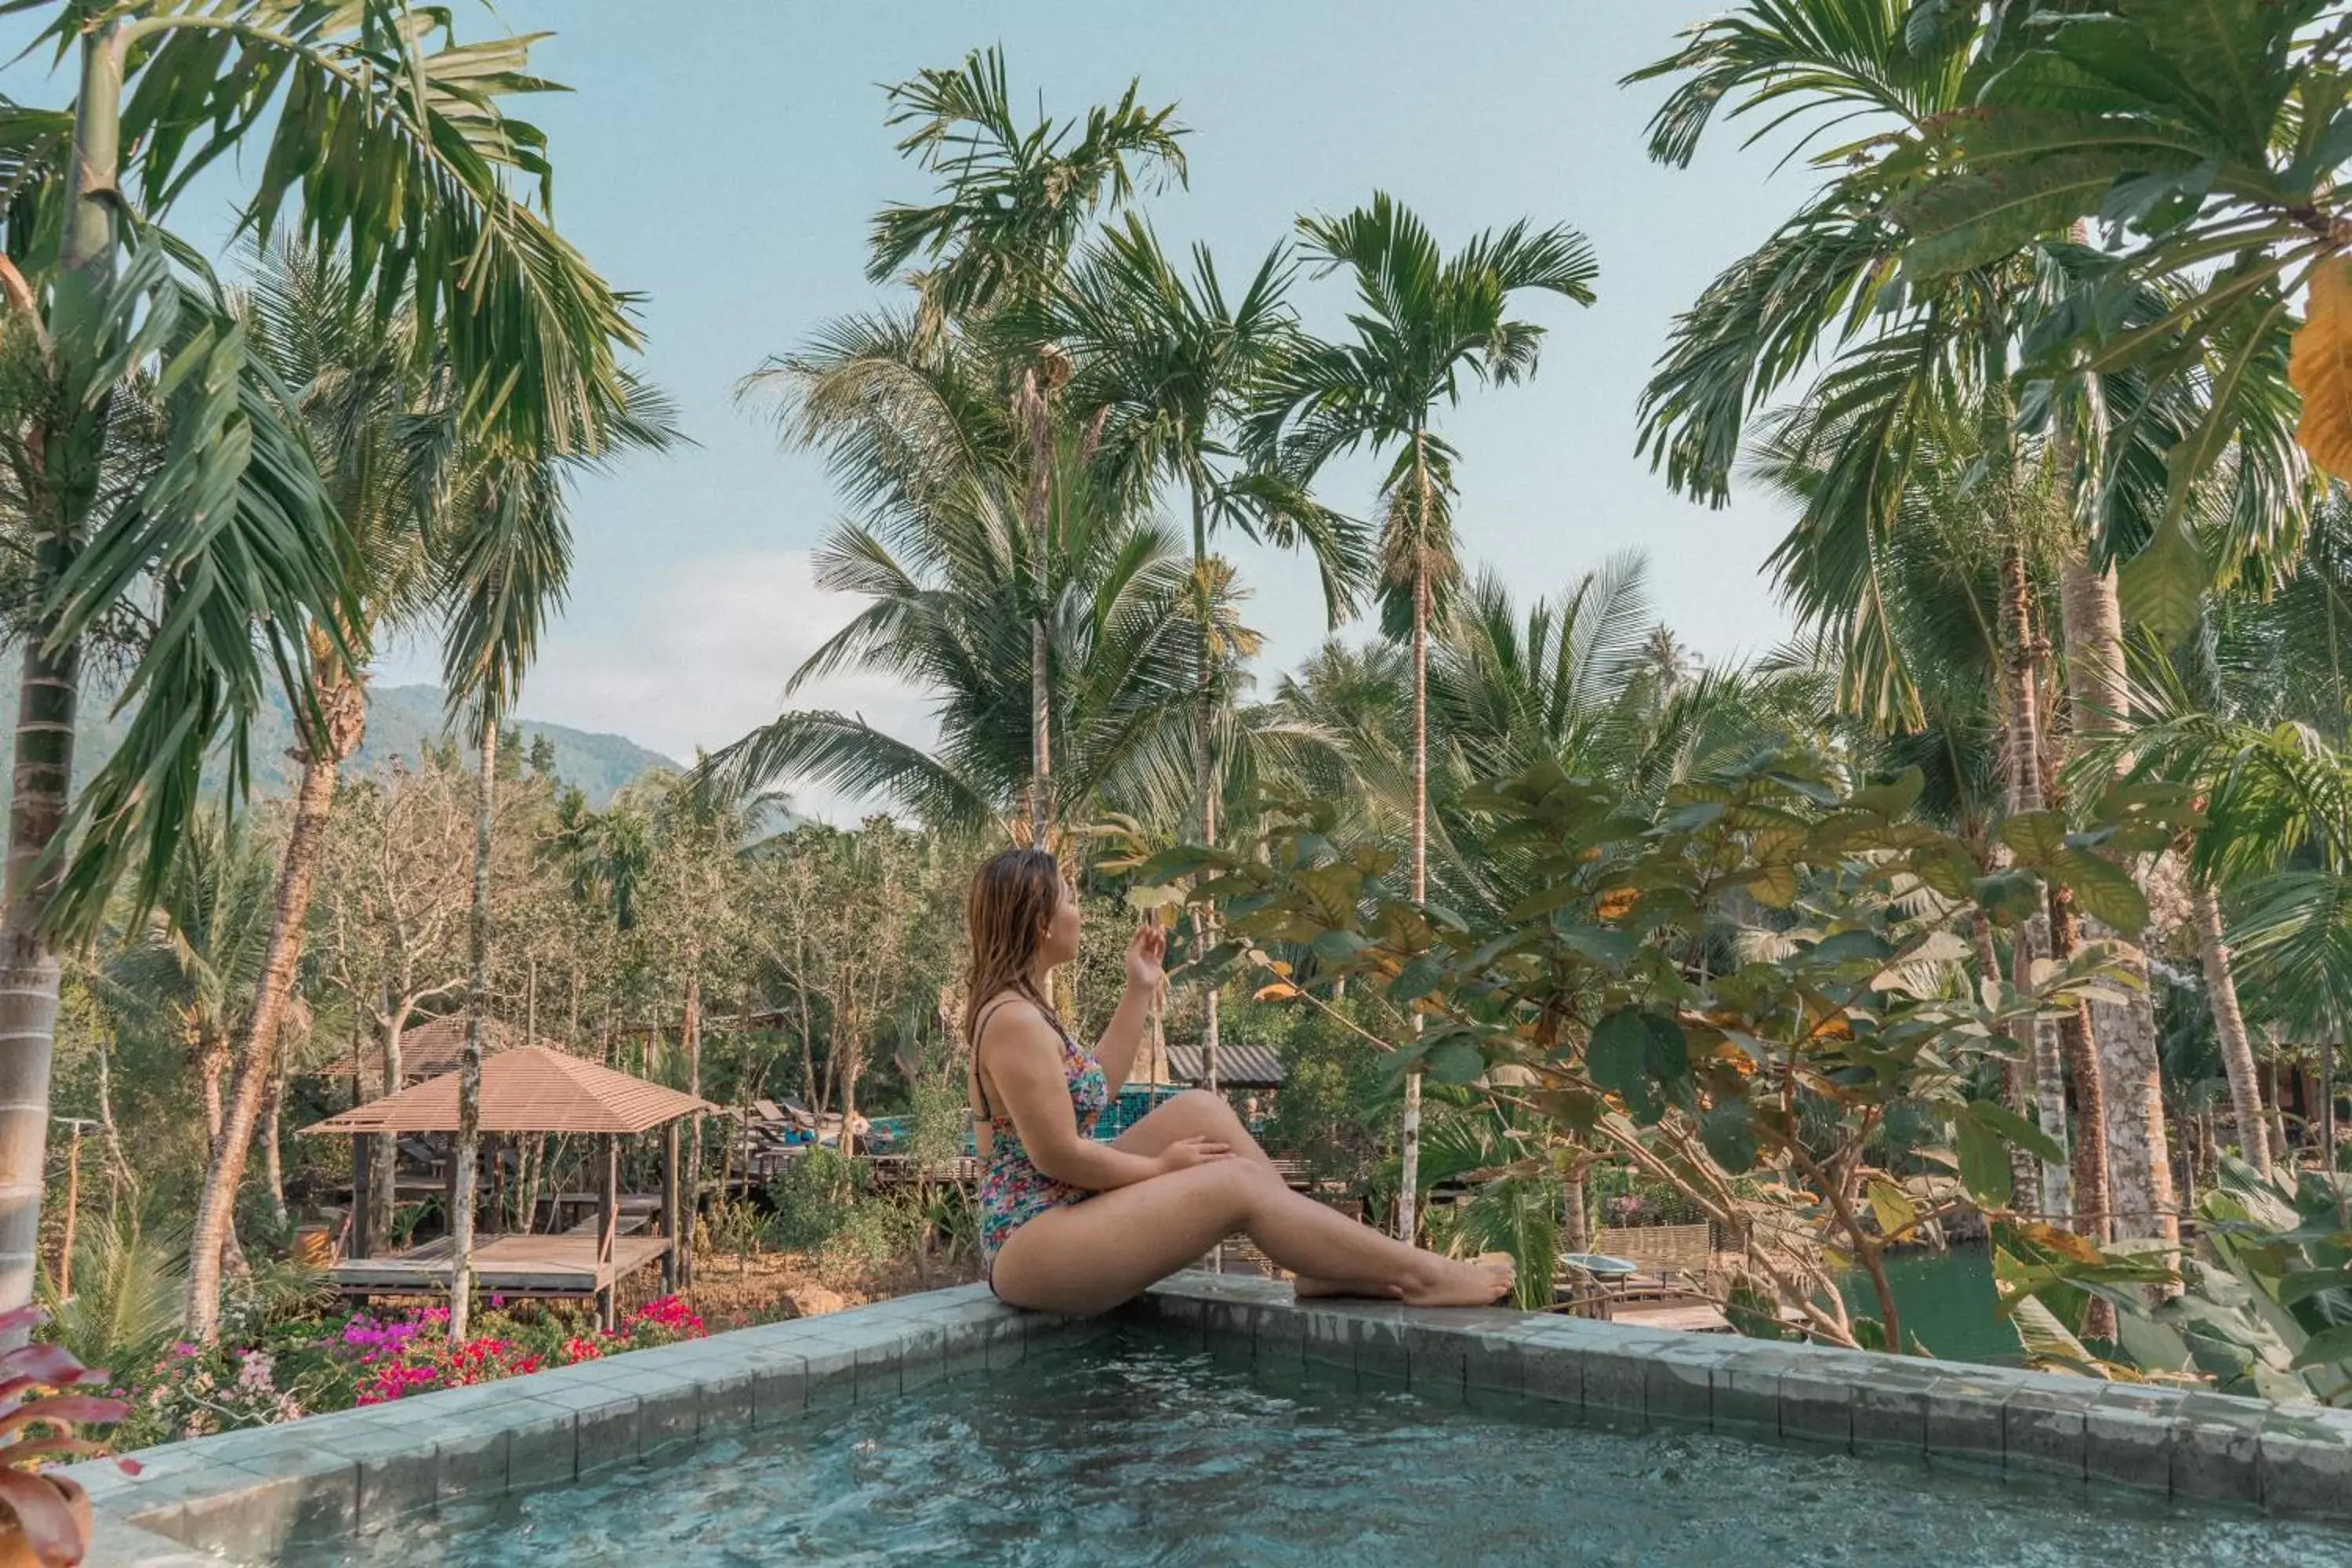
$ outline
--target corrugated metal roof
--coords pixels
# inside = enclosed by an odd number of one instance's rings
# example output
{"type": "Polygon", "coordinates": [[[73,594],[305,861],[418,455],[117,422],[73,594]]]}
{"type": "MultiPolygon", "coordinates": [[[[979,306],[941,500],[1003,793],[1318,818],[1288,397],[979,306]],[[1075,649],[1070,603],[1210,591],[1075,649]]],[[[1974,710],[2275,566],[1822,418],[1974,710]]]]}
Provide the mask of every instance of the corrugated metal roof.
{"type": "MultiPolygon", "coordinates": [[[[1221,1042],[1218,1050],[1218,1077],[1220,1087],[1254,1088],[1276,1088],[1284,1082],[1284,1069],[1277,1049],[1268,1046],[1221,1042]]],[[[1171,1077],[1178,1082],[1199,1083],[1204,1079],[1202,1047],[1171,1044],[1165,1048],[1171,1077]]]]}
{"type": "MultiPolygon", "coordinates": [[[[485,1132],[636,1133],[663,1125],[697,1111],[716,1112],[719,1108],[692,1096],[623,1074],[547,1047],[514,1047],[483,1061],[478,1128],[485,1132]]],[[[306,1129],[313,1133],[345,1133],[456,1131],[457,1125],[457,1074],[451,1072],[356,1108],[306,1129]]]]}
{"type": "MultiPolygon", "coordinates": [[[[402,1067],[404,1079],[429,1078],[457,1069],[465,1043],[467,1017],[462,1012],[422,1022],[402,1032],[402,1067]]],[[[485,1058],[528,1044],[551,1049],[562,1049],[557,1042],[544,1038],[528,1042],[521,1029],[493,1017],[484,1018],[483,1050],[485,1058]]]]}

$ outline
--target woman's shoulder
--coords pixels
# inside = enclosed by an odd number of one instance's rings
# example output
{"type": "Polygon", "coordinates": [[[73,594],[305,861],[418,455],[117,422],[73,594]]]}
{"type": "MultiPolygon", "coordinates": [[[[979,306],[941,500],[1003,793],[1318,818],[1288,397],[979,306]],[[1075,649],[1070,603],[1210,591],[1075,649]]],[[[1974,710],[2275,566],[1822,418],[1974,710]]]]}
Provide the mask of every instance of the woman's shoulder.
{"type": "Polygon", "coordinates": [[[1059,1034],[1051,1016],[1037,1001],[1022,991],[1008,987],[997,993],[982,1004],[976,1015],[978,1035],[984,1037],[992,1032],[992,1026],[1003,1023],[1021,1033],[1031,1027],[1042,1028],[1050,1034],[1059,1034]]]}

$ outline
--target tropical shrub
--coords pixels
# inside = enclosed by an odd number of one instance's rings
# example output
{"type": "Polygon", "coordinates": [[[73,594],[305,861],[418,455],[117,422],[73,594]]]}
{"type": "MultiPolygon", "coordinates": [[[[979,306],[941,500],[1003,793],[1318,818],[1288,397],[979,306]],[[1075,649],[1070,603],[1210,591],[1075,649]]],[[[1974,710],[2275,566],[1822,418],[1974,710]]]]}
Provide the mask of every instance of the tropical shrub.
{"type": "Polygon", "coordinates": [[[2224,1393],[2278,1400],[2352,1405],[2352,1183],[2315,1171],[2275,1170],[2266,1176],[2235,1158],[2223,1160],[2217,1186],[2197,1205],[2197,1247],[2179,1260],[2177,1278],[2159,1272],[2153,1277],[2178,1289],[2151,1294],[2145,1287],[2151,1275],[2145,1255],[2117,1248],[2097,1250],[2079,1242],[2040,1256],[1995,1251],[1996,1288],[2030,1357],[2041,1365],[2098,1376],[2209,1382],[2224,1393]],[[2094,1296],[2114,1304],[2117,1338],[2104,1356],[2078,1339],[2082,1301],[2094,1296]]]}
{"type": "Polygon", "coordinates": [[[773,1215],[772,1232],[777,1245],[790,1251],[815,1252],[846,1224],[866,1182],[866,1167],[834,1150],[821,1146],[811,1148],[786,1163],[768,1184],[767,1194],[773,1215]]]}
{"type": "Polygon", "coordinates": [[[1675,1187],[1709,1219],[1753,1237],[1743,1282],[1834,1343],[1905,1344],[1882,1255],[1958,1208],[2009,1209],[2013,1145],[2052,1162],[2064,1152],[2014,1107],[1970,1097],[1981,1064],[2022,1055],[2012,1035],[2116,992],[2118,949],[2086,943],[2063,964],[2043,964],[2025,988],[1968,969],[1979,935],[2011,930],[2044,910],[2053,888],[2121,931],[2139,929],[2147,909],[2129,873],[2108,856],[2160,848],[2188,811],[2177,790],[2111,789],[2079,833],[2053,812],[2013,814],[2000,829],[2010,864],[1992,870],[1965,844],[1913,818],[1920,773],[1869,784],[1816,755],[1776,753],[1672,789],[1654,811],[1549,762],[1466,796],[1456,842],[1479,874],[1481,901],[1461,910],[1400,897],[1390,853],[1373,845],[1341,848],[1328,832],[1329,802],[1278,805],[1265,842],[1230,852],[1187,847],[1153,858],[1137,875],[1154,886],[1198,876],[1192,897],[1220,903],[1232,941],[1196,962],[1265,967],[1282,946],[1307,987],[1348,981],[1391,1009],[1390,1071],[1467,1087],[1525,1116],[1517,1155],[1485,1179],[1528,1181],[1575,1171],[1600,1153],[1675,1187]],[[1835,1277],[1852,1266],[1871,1279],[1879,1317],[1848,1315],[1835,1277]],[[1922,1173],[1892,1169],[1881,1156],[1891,1123],[1922,1173]]]}

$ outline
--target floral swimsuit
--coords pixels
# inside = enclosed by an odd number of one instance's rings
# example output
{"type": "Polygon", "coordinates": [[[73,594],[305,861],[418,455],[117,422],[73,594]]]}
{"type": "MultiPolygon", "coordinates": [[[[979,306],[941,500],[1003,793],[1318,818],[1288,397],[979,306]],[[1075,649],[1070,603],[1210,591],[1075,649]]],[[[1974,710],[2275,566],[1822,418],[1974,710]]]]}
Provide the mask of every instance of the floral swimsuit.
{"type": "MultiPolygon", "coordinates": [[[[1094,1194],[1045,1176],[1031,1160],[1010,1117],[990,1110],[985,1084],[980,1084],[980,1099],[991,1136],[979,1189],[981,1226],[980,1241],[984,1277],[992,1276],[994,1255],[1017,1228],[1051,1209],[1081,1202],[1094,1194]]],[[[1080,1136],[1089,1136],[1109,1100],[1106,1075],[1092,1052],[1078,1046],[1050,1014],[1046,1015],[1062,1043],[1065,1072],[1080,1136]]],[[[983,1015],[974,1037],[976,1054],[979,1037],[998,1003],[983,1015]]]]}

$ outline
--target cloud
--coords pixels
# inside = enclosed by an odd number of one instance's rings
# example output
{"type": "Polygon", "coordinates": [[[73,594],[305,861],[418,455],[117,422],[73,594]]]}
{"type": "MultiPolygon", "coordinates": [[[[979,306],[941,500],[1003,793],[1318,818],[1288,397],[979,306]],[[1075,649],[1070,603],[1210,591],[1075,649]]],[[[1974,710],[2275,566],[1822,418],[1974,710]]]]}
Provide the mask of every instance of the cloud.
{"type": "MultiPolygon", "coordinates": [[[[784,710],[783,686],[791,672],[854,616],[863,601],[816,586],[808,551],[751,550],[709,555],[675,564],[656,583],[575,596],[541,649],[524,692],[522,710],[534,719],[619,733],[682,761],[734,741],[784,710]]],[[[813,683],[792,695],[791,706],[855,712],[893,735],[928,744],[934,736],[928,696],[898,681],[848,670],[813,683]]],[[[857,813],[862,804],[809,789],[793,794],[795,810],[836,820],[857,813]]]]}

